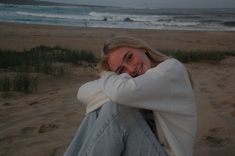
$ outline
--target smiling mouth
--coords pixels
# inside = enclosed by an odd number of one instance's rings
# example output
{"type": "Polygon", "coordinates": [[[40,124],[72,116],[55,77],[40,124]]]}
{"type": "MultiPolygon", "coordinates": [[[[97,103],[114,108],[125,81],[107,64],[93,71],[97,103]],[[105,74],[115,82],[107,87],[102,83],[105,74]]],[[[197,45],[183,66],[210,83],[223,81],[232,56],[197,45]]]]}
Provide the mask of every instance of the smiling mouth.
{"type": "Polygon", "coordinates": [[[136,68],[136,69],[134,73],[132,73],[132,77],[136,77],[143,74],[143,64],[142,64],[140,65],[136,68]]]}
{"type": "Polygon", "coordinates": [[[141,64],[138,69],[137,72],[138,75],[141,75],[143,70],[143,65],[141,64]]]}

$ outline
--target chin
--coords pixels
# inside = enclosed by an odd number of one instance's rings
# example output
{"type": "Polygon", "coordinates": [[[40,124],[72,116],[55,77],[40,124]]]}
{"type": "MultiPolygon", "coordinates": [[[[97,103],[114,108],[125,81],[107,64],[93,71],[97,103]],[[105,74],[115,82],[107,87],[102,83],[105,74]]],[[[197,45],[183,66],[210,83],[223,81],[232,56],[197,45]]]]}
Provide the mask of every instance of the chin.
{"type": "Polygon", "coordinates": [[[144,71],[139,74],[137,75],[142,75],[146,72],[144,71]]]}

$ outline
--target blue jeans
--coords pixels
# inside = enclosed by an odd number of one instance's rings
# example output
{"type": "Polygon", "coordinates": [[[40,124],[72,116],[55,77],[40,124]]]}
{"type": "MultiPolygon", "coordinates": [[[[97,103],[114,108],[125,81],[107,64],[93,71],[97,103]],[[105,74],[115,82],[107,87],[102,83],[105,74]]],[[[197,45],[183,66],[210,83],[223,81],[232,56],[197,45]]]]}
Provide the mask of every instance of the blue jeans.
{"type": "Polygon", "coordinates": [[[79,129],[71,143],[63,156],[165,156],[165,153],[162,148],[158,141],[140,112],[138,109],[128,107],[120,105],[115,104],[111,102],[108,102],[101,107],[101,108],[86,115],[79,129]]]}

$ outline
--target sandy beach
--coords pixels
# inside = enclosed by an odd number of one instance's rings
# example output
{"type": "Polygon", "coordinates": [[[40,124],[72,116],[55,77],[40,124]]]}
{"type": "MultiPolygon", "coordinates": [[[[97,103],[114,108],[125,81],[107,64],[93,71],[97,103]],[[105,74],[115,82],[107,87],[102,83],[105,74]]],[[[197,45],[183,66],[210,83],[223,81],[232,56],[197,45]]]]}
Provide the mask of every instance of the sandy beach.
{"type": "MultiPolygon", "coordinates": [[[[71,141],[84,116],[84,111],[85,107],[78,103],[76,96],[77,90],[83,83],[98,78],[96,69],[90,68],[86,68],[78,66],[70,66],[68,74],[62,77],[57,77],[45,75],[40,78],[38,92],[33,94],[13,93],[11,98],[6,98],[0,97],[0,156],[61,156],[64,152],[71,141]]],[[[235,32],[221,32],[171,31],[149,30],[88,28],[36,25],[32,25],[9,23],[0,23],[0,49],[22,50],[31,48],[39,45],[54,46],[59,46],[72,49],[83,49],[90,50],[98,56],[105,40],[110,37],[117,35],[128,35],[146,40],[151,46],[157,49],[176,49],[209,50],[235,50],[235,32]]],[[[193,82],[198,111],[198,131],[194,151],[194,156],[229,156],[235,155],[235,72],[235,57],[228,57],[219,62],[198,62],[185,64],[192,75],[193,82]]]]}

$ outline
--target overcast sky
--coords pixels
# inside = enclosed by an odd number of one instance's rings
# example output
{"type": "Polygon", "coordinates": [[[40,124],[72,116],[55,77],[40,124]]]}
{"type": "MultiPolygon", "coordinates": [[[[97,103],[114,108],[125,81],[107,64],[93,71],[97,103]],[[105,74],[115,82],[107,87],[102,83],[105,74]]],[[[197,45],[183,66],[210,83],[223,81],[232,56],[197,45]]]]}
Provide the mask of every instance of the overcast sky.
{"type": "Polygon", "coordinates": [[[235,0],[44,0],[46,1],[59,2],[66,3],[83,4],[102,5],[106,5],[126,7],[141,8],[188,8],[235,8],[235,0]]]}

